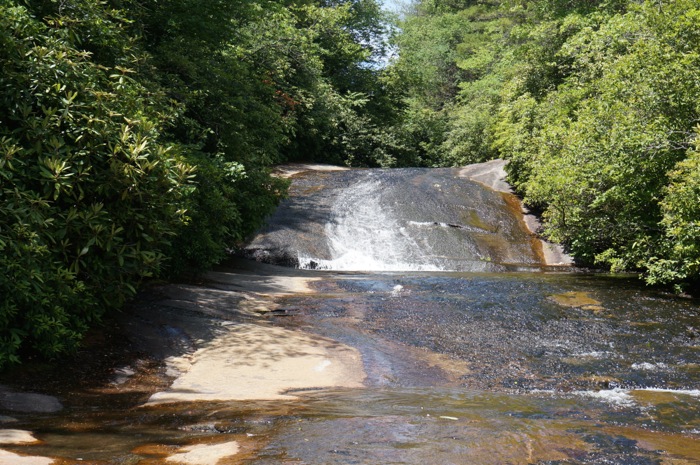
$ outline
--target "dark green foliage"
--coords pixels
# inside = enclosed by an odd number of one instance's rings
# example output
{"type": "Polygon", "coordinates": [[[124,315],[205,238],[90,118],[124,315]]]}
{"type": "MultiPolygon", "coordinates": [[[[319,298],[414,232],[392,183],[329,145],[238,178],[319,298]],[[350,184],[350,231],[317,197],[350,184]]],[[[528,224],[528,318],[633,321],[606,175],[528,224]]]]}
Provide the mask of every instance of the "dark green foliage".
{"type": "Polygon", "coordinates": [[[397,42],[400,47],[399,60],[394,64],[395,85],[404,87],[405,114],[401,127],[422,163],[430,165],[453,165],[499,157],[509,159],[510,180],[528,203],[544,212],[545,235],[564,244],[580,263],[642,272],[648,282],[664,284],[698,282],[700,275],[697,227],[700,218],[698,210],[696,133],[694,129],[700,120],[700,32],[700,1],[688,0],[654,2],[551,0],[514,0],[492,5],[430,1],[419,2],[414,13],[407,18],[397,42]]]}
{"type": "MultiPolygon", "coordinates": [[[[700,116],[696,97],[700,91],[696,77],[700,64],[697,51],[700,44],[692,33],[691,19],[699,12],[697,2],[675,2],[660,9],[652,4],[631,8],[629,12],[598,16],[594,19],[566,18],[567,23],[586,24],[564,42],[556,56],[572,73],[541,98],[530,101],[530,111],[536,120],[526,119],[526,126],[504,105],[506,118],[499,123],[500,146],[526,169],[517,175],[527,200],[545,207],[548,235],[565,243],[582,262],[606,264],[617,270],[648,268],[651,260],[658,271],[665,235],[662,208],[669,172],[684,158],[694,136],[692,130],[700,116]]],[[[526,90],[520,100],[529,96],[526,90]]],[[[661,282],[657,271],[655,281],[661,282]]]]}
{"type": "MultiPolygon", "coordinates": [[[[137,59],[128,48],[128,40],[116,41],[109,37],[103,42],[94,30],[89,37],[79,37],[77,31],[90,31],[95,24],[82,24],[74,29],[62,26],[78,19],[58,17],[45,24],[32,17],[27,9],[4,0],[0,5],[0,147],[0,266],[5,271],[0,279],[0,331],[1,337],[0,366],[17,359],[17,350],[28,346],[49,357],[74,349],[87,327],[109,309],[117,308],[133,294],[141,278],[157,274],[164,259],[163,247],[181,220],[179,189],[187,183],[190,168],[159,142],[158,117],[147,102],[147,90],[132,78],[129,60],[137,59]],[[93,55],[77,47],[89,41],[122,48],[109,53],[113,66],[92,61],[93,55]]],[[[106,12],[101,19],[118,21],[106,12]]],[[[90,16],[80,21],[91,22],[90,16]]]]}
{"type": "Polygon", "coordinates": [[[167,265],[167,274],[172,277],[196,275],[206,271],[226,257],[228,248],[242,239],[238,234],[242,227],[243,219],[234,199],[236,195],[235,184],[242,175],[242,166],[225,162],[221,157],[211,157],[205,154],[194,152],[188,159],[198,167],[194,173],[193,185],[186,193],[183,206],[186,210],[186,219],[180,226],[175,237],[171,239],[169,252],[170,260],[167,265]]]}
{"type": "Polygon", "coordinates": [[[393,166],[396,162],[393,156],[396,138],[391,129],[394,119],[395,100],[389,94],[379,64],[385,50],[383,36],[386,32],[385,18],[376,0],[339,1],[334,8],[307,7],[296,10],[299,26],[304,27],[310,41],[317,49],[317,61],[304,59],[305,65],[295,72],[296,79],[303,78],[303,93],[284,91],[298,103],[295,107],[297,119],[292,129],[293,138],[286,152],[291,160],[318,161],[359,166],[393,166]]]}
{"type": "Polygon", "coordinates": [[[493,136],[491,130],[501,97],[500,91],[508,75],[512,52],[504,48],[504,35],[511,31],[515,15],[504,12],[495,4],[472,2],[457,3],[423,2],[418,6],[415,14],[407,18],[401,25],[402,32],[394,39],[401,53],[389,73],[389,84],[403,90],[404,108],[401,122],[396,126],[412,155],[408,159],[426,166],[446,166],[461,165],[487,160],[496,155],[491,145],[493,136]]]}
{"type": "MultiPolygon", "coordinates": [[[[669,173],[670,182],[665,191],[665,196],[661,204],[663,218],[661,223],[665,232],[658,250],[653,251],[648,261],[649,272],[647,280],[652,283],[677,283],[681,289],[694,284],[696,292],[700,282],[700,203],[700,145],[696,138],[695,149],[688,152],[688,157],[676,165],[675,169],[669,173]]],[[[695,131],[700,131],[700,126],[695,131]]]]}
{"type": "Polygon", "coordinates": [[[332,3],[318,2],[194,1],[190,0],[100,1],[0,0],[0,268],[0,368],[18,360],[22,351],[34,351],[51,358],[73,351],[88,328],[133,296],[144,277],[190,275],[208,270],[255,231],[285,193],[286,182],[270,177],[271,166],[288,158],[335,158],[339,162],[376,164],[390,157],[383,151],[386,133],[377,122],[390,111],[388,99],[368,100],[370,93],[380,96],[379,71],[369,64],[378,57],[377,36],[383,28],[375,0],[332,3]],[[311,154],[299,151],[303,144],[317,149],[311,154]]]}

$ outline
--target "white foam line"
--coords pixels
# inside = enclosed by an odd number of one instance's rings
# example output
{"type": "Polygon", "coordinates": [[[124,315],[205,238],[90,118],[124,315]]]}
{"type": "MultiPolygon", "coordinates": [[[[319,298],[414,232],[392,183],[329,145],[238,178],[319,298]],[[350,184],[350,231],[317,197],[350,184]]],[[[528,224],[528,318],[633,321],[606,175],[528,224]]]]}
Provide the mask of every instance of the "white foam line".
{"type": "Polygon", "coordinates": [[[582,391],[562,392],[551,390],[534,390],[530,392],[534,394],[565,395],[571,395],[598,399],[614,406],[625,407],[629,407],[637,405],[632,393],[641,391],[667,393],[679,395],[683,395],[700,398],[700,390],[669,389],[667,388],[638,388],[629,390],[620,388],[614,388],[614,389],[594,391],[582,391]]]}
{"type": "Polygon", "coordinates": [[[631,368],[637,370],[651,371],[655,371],[661,369],[666,369],[669,367],[664,363],[655,363],[644,362],[640,363],[635,363],[631,365],[631,368]]]}
{"type": "Polygon", "coordinates": [[[700,397],[700,390],[689,390],[677,389],[655,388],[640,388],[634,390],[639,391],[645,391],[658,392],[675,394],[686,395],[694,397],[700,397]]]}
{"type": "Polygon", "coordinates": [[[635,402],[631,395],[629,390],[618,388],[608,390],[592,391],[574,391],[573,394],[586,397],[596,398],[612,405],[626,407],[635,405],[635,402]]]}

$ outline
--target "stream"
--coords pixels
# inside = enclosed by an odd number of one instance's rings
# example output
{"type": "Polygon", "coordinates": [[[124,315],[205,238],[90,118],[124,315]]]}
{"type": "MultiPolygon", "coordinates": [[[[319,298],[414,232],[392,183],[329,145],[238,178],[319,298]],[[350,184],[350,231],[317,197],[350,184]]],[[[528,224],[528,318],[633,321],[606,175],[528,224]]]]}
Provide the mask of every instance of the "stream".
{"type": "MultiPolygon", "coordinates": [[[[100,369],[35,368],[0,380],[12,389],[55,396],[64,408],[53,412],[0,410],[0,464],[36,465],[99,464],[319,464],[700,464],[700,304],[695,300],[647,289],[633,276],[596,273],[574,268],[562,253],[529,232],[518,201],[500,184],[502,164],[485,164],[467,170],[445,169],[314,171],[294,175],[291,194],[246,249],[247,260],[234,260],[197,283],[161,286],[145,292],[108,335],[125,346],[117,355],[96,350],[92,357],[106,357],[100,369]],[[176,369],[184,358],[194,365],[201,348],[225,352],[229,364],[242,352],[212,343],[248,325],[283,334],[304,335],[303,342],[341,355],[311,365],[319,373],[357,353],[362,385],[315,385],[313,380],[283,389],[277,398],[217,399],[152,403],[162,392],[188,395],[176,369]],[[38,441],[30,445],[3,443],[3,430],[30,431],[38,441]],[[306,292],[279,291],[280,282],[306,282],[306,292]]],[[[272,373],[282,358],[302,359],[301,347],[287,347],[285,353],[271,351],[263,365],[272,373]]],[[[262,389],[268,382],[263,371],[251,381],[262,389]]],[[[234,385],[243,381],[231,376],[219,382],[234,385]]]]}
{"type": "Polygon", "coordinates": [[[308,399],[311,413],[265,450],[273,459],[259,463],[285,463],[281,458],[294,457],[301,463],[447,463],[451,464],[556,463],[675,464],[700,462],[700,398],[697,336],[692,331],[697,322],[697,307],[688,302],[645,292],[635,281],[606,276],[560,274],[419,273],[342,276],[323,281],[323,294],[288,300],[289,308],[302,320],[313,320],[313,331],[361,349],[368,375],[367,390],[320,394],[308,399]],[[316,444],[325,443],[327,450],[318,450],[316,444]],[[334,431],[331,443],[326,435],[334,431]]]}

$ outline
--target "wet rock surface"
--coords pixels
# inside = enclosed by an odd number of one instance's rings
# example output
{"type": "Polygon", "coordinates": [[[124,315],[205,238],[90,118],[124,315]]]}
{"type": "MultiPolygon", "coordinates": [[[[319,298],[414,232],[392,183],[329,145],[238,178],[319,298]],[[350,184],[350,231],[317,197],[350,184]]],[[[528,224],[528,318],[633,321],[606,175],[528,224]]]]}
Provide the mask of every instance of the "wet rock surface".
{"type": "MultiPolygon", "coordinates": [[[[91,383],[75,383],[77,372],[65,373],[63,382],[53,373],[50,387],[66,408],[54,413],[17,412],[6,428],[29,432],[41,443],[2,445],[0,463],[73,463],[145,465],[205,461],[210,453],[228,463],[375,464],[379,463],[506,464],[699,463],[698,433],[700,429],[697,324],[698,303],[648,292],[627,279],[569,274],[458,274],[454,273],[368,274],[313,272],[239,263],[239,279],[233,279],[234,270],[220,270],[203,283],[160,287],[145,295],[120,331],[131,338],[132,357],[112,357],[112,370],[96,376],[91,383]],[[236,320],[242,329],[255,322],[270,326],[269,339],[303,330],[305,344],[335,344],[336,348],[351,347],[360,355],[366,376],[363,388],[293,387],[274,400],[183,402],[143,406],[153,392],[168,390],[178,373],[168,374],[167,357],[193,354],[223,334],[235,335],[222,322],[236,320]],[[316,289],[311,294],[302,282],[316,289]]],[[[232,361],[245,362],[243,355],[258,351],[255,341],[237,340],[249,346],[226,354],[232,361]]],[[[270,365],[255,368],[265,389],[277,355],[270,351],[270,365]]],[[[332,367],[319,358],[311,370],[326,370],[332,367]]],[[[236,376],[227,376],[223,383],[236,386],[236,376]]],[[[296,353],[302,346],[286,348],[296,353]]]]}
{"type": "Polygon", "coordinates": [[[528,229],[523,219],[519,201],[511,193],[494,190],[469,176],[486,181],[491,185],[502,181],[502,166],[487,166],[470,174],[463,169],[422,169],[354,170],[335,172],[309,172],[296,175],[288,197],[271,217],[266,226],[242,252],[246,257],[263,262],[295,267],[354,270],[420,270],[499,271],[511,266],[538,266],[546,264],[541,243],[528,229]]]}
{"type": "MultiPolygon", "coordinates": [[[[495,165],[467,170],[371,172],[356,170],[297,177],[287,210],[248,248],[250,253],[268,255],[267,261],[299,265],[299,245],[320,269],[337,258],[333,243],[321,239],[345,234],[340,226],[363,226],[363,216],[327,218],[340,203],[370,215],[375,207],[394,205],[408,217],[384,211],[379,229],[366,228],[364,236],[383,239],[372,243],[357,241],[360,253],[400,236],[412,238],[397,248],[379,247],[420,259],[422,239],[407,232],[410,227],[439,239],[428,255],[448,263],[477,263],[468,269],[499,272],[448,273],[433,271],[364,273],[297,270],[239,260],[205,276],[200,282],[156,285],[144,292],[128,311],[90,335],[83,350],[61,365],[33,364],[4,375],[5,393],[44,397],[61,403],[63,410],[28,411],[0,405],[0,421],[9,437],[39,440],[35,443],[7,444],[0,449],[0,465],[62,465],[84,463],[93,465],[240,464],[534,464],[648,464],[681,465],[700,463],[700,305],[696,301],[655,293],[624,277],[570,273],[543,266],[536,242],[518,217],[520,206],[483,184],[498,187],[495,165]],[[478,202],[453,215],[466,190],[478,202]],[[461,242],[467,255],[451,256],[461,242]]],[[[378,263],[403,264],[387,255],[378,263]]]]}
{"type": "MultiPolygon", "coordinates": [[[[477,275],[444,274],[439,276],[349,276],[323,282],[323,292],[337,293],[338,297],[304,299],[288,303],[315,322],[318,331],[356,346],[370,339],[374,347],[395,344],[421,349],[463,362],[466,368],[459,376],[459,384],[469,388],[492,390],[542,390],[571,391],[584,389],[645,388],[700,389],[699,367],[695,360],[700,346],[690,330],[700,317],[696,303],[689,300],[645,292],[633,279],[614,279],[615,287],[611,288],[609,279],[597,276],[526,274],[498,275],[477,275]]],[[[398,365],[406,350],[394,351],[398,365]]],[[[400,386],[403,378],[394,376],[400,386]]],[[[408,380],[415,380],[415,376],[404,376],[408,380]]]]}
{"type": "Polygon", "coordinates": [[[340,274],[315,283],[318,295],[285,298],[280,305],[298,310],[278,324],[307,326],[310,330],[356,347],[362,354],[368,376],[365,391],[312,396],[309,401],[320,413],[282,427],[282,434],[261,452],[257,463],[272,464],[292,455],[304,463],[333,464],[364,463],[587,464],[688,464],[700,461],[698,442],[700,382],[697,354],[700,347],[690,330],[700,317],[697,302],[647,291],[631,278],[562,274],[386,274],[376,275],[340,274]],[[325,449],[314,446],[329,429],[336,433],[325,449]]]}
{"type": "Polygon", "coordinates": [[[31,444],[36,443],[39,441],[28,431],[13,429],[0,429],[0,445],[6,445],[31,444]]]}
{"type": "Polygon", "coordinates": [[[0,408],[10,412],[26,412],[49,413],[56,412],[62,410],[63,406],[56,397],[41,394],[25,392],[16,392],[5,386],[0,386],[0,408]]]}
{"type": "Polygon", "coordinates": [[[340,387],[360,387],[364,374],[354,349],[301,332],[272,326],[271,315],[276,313],[278,296],[309,293],[308,283],[319,278],[303,272],[275,268],[272,274],[264,265],[239,263],[234,270],[223,267],[205,276],[200,283],[161,284],[145,289],[127,311],[90,335],[83,350],[62,364],[30,363],[3,376],[6,385],[0,392],[0,412],[3,422],[13,426],[0,431],[0,464],[96,464],[235,463],[252,453],[259,429],[269,433],[271,421],[256,429],[231,425],[242,415],[254,422],[258,416],[280,411],[280,405],[269,406],[264,399],[297,400],[296,392],[340,387]],[[187,427],[218,418],[212,428],[187,427]],[[232,407],[219,402],[234,399],[246,403],[232,407]],[[250,410],[252,398],[260,402],[260,410],[250,410]],[[227,417],[216,416],[222,409],[227,417]]]}

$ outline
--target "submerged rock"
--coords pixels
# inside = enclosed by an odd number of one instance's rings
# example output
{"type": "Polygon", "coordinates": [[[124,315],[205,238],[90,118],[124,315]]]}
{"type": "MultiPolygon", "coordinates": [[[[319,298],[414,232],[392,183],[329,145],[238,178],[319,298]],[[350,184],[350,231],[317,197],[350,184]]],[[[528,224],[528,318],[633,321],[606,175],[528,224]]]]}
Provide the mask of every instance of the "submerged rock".
{"type": "Polygon", "coordinates": [[[0,407],[6,410],[17,412],[26,412],[49,413],[57,412],[63,409],[63,406],[56,397],[41,394],[17,392],[11,390],[4,386],[0,386],[0,407]]]}
{"type": "Polygon", "coordinates": [[[239,444],[235,441],[225,442],[225,443],[209,445],[205,444],[199,444],[181,448],[178,453],[167,458],[166,461],[170,463],[193,465],[207,465],[219,463],[220,460],[234,456],[239,452],[239,444]]]}

